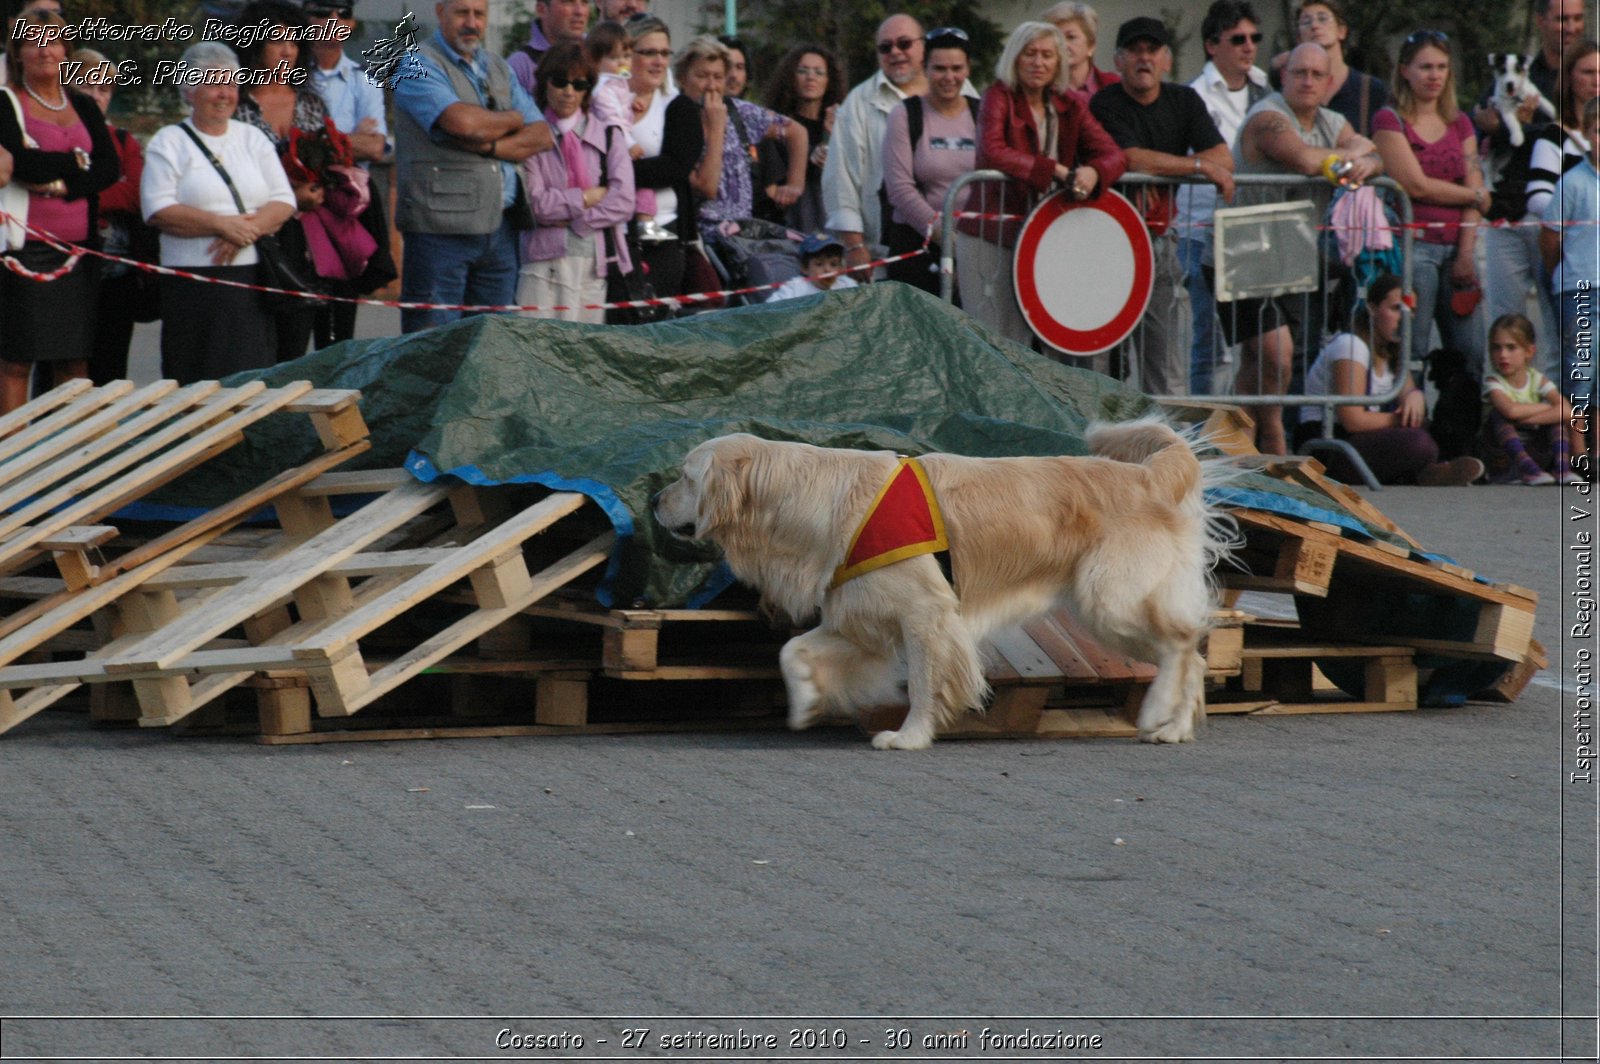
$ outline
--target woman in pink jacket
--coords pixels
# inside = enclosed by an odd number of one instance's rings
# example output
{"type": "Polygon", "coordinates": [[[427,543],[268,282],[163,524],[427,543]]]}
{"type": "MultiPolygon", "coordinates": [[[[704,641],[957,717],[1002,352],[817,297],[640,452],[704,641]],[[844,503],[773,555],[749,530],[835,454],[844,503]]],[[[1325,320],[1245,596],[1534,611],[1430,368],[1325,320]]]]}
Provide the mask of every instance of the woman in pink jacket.
{"type": "Polygon", "coordinates": [[[536,227],[524,233],[517,303],[539,309],[523,312],[524,316],[596,323],[604,322],[604,310],[581,308],[605,303],[607,279],[614,271],[626,276],[633,268],[626,246],[626,224],[635,210],[633,168],[624,131],[592,117],[589,106],[598,73],[577,43],[562,43],[548,50],[538,66],[534,96],[556,136],[556,148],[529,157],[522,166],[536,227]]]}

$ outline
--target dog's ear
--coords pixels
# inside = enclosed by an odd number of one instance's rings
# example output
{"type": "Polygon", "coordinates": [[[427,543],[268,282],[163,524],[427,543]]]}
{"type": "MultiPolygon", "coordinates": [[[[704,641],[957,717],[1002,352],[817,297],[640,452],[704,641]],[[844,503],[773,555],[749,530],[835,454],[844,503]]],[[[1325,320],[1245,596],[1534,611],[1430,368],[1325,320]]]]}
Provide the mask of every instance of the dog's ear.
{"type": "Polygon", "coordinates": [[[718,528],[734,520],[745,507],[748,494],[750,468],[753,460],[751,454],[729,447],[711,449],[707,452],[705,468],[699,479],[696,539],[706,539],[718,528]]]}
{"type": "Polygon", "coordinates": [[[1492,52],[1488,54],[1488,62],[1491,68],[1498,70],[1503,56],[1499,53],[1492,52]]]}

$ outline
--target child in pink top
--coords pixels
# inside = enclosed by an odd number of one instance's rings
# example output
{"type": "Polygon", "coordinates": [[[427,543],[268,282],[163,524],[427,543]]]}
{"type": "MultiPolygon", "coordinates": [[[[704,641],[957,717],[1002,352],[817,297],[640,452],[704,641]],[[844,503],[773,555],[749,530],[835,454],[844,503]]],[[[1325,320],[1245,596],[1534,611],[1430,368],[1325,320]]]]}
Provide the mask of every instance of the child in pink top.
{"type": "MultiPolygon", "coordinates": [[[[619,22],[601,22],[585,37],[584,46],[589,58],[600,72],[591,96],[590,111],[592,116],[603,124],[620,126],[625,135],[630,157],[634,159],[641,157],[643,149],[636,144],[631,132],[634,95],[628,86],[632,40],[619,22]]],[[[655,217],[656,209],[655,191],[651,189],[636,189],[636,217],[642,219],[655,217]]]]}

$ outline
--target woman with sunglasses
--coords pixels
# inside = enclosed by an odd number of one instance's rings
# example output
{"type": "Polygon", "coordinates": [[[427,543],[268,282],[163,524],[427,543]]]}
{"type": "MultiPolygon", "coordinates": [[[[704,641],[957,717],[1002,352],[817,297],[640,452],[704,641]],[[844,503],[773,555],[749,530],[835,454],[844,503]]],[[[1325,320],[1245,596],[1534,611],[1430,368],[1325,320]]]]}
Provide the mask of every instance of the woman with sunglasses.
{"type": "MultiPolygon", "coordinates": [[[[953,181],[975,169],[978,101],[962,94],[970,72],[968,35],[961,29],[946,28],[929,31],[926,39],[928,94],[910,98],[890,114],[884,144],[884,185],[889,207],[885,238],[891,258],[926,247],[927,253],[887,264],[888,278],[907,283],[936,295],[940,294],[940,235],[935,229],[942,213],[946,193],[953,181]],[[913,138],[913,119],[919,128],[913,138]]],[[[956,209],[965,204],[964,193],[956,209]]]]}
{"type": "Polygon", "coordinates": [[[1064,0],[1046,10],[1040,17],[1040,21],[1053,24],[1061,31],[1065,44],[1068,88],[1090,98],[1099,90],[1122,80],[1119,73],[1097,69],[1093,62],[1097,39],[1098,17],[1093,7],[1078,0],[1064,0]]]}
{"type": "Polygon", "coordinates": [[[523,316],[603,324],[605,311],[586,307],[605,303],[607,277],[614,271],[624,275],[634,269],[627,250],[626,229],[635,207],[634,174],[624,129],[602,122],[589,108],[598,71],[579,42],[562,42],[546,52],[536,72],[534,99],[556,136],[556,150],[532,155],[521,165],[536,226],[522,234],[522,261],[516,295],[518,303],[538,307],[523,316]]]}
{"type": "MultiPolygon", "coordinates": [[[[1391,102],[1390,88],[1383,81],[1349,66],[1347,52],[1349,28],[1339,0],[1309,0],[1299,5],[1295,24],[1298,43],[1318,43],[1328,52],[1330,63],[1329,97],[1322,105],[1342,114],[1358,134],[1370,137],[1372,116],[1391,102]]],[[[1275,57],[1272,62],[1273,80],[1277,83],[1289,56],[1286,52],[1275,57]]]]}
{"type": "Polygon", "coordinates": [[[648,278],[658,296],[682,295],[688,245],[696,239],[693,201],[689,178],[704,152],[705,136],[699,107],[667,81],[672,51],[668,29],[661,20],[649,15],[635,15],[624,24],[633,43],[629,88],[633,95],[632,130],[640,155],[632,162],[635,188],[655,191],[655,212],[637,219],[636,233],[648,278]]]}
{"type": "Polygon", "coordinates": [[[1399,51],[1394,104],[1375,114],[1373,140],[1383,161],[1385,172],[1403,187],[1414,203],[1414,219],[1420,226],[1413,247],[1413,283],[1416,300],[1412,325],[1413,351],[1419,357],[1430,350],[1431,329],[1436,320],[1443,343],[1464,353],[1473,376],[1481,376],[1486,348],[1475,259],[1478,224],[1491,199],[1479,168],[1476,135],[1470,118],[1458,105],[1449,39],[1440,31],[1422,30],[1408,36],[1399,51]]]}
{"type": "Polygon", "coordinates": [[[957,248],[963,307],[1002,335],[1026,346],[1033,342],[1033,334],[1017,306],[1013,289],[1012,260],[1022,221],[1038,199],[1059,185],[1077,200],[1093,199],[1122,176],[1128,165],[1122,150],[1091,114],[1084,97],[1067,89],[1063,37],[1050,23],[1024,22],[1014,29],[994,69],[995,81],[983,95],[980,107],[976,168],[1001,170],[1010,178],[997,195],[990,193],[977,209],[986,217],[960,221],[957,248]]]}
{"type": "MultiPolygon", "coordinates": [[[[826,219],[822,201],[822,174],[837,109],[844,97],[845,87],[842,68],[838,59],[830,50],[816,43],[804,43],[791,48],[779,61],[768,84],[764,99],[773,111],[799,124],[806,130],[810,147],[805,174],[804,190],[800,198],[785,211],[782,222],[791,228],[804,232],[814,232],[825,227],[826,219]]],[[[787,154],[774,144],[774,154],[780,157],[784,167],[769,172],[786,173],[787,154]]]]}

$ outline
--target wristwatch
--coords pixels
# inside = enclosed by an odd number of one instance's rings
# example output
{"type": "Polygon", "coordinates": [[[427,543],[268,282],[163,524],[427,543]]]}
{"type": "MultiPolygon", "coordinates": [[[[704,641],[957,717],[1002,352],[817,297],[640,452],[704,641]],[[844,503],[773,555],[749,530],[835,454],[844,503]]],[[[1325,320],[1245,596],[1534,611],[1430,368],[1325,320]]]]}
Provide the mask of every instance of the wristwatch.
{"type": "Polygon", "coordinates": [[[73,148],[73,154],[79,169],[86,172],[91,169],[91,158],[88,152],[80,147],[73,148]]]}

